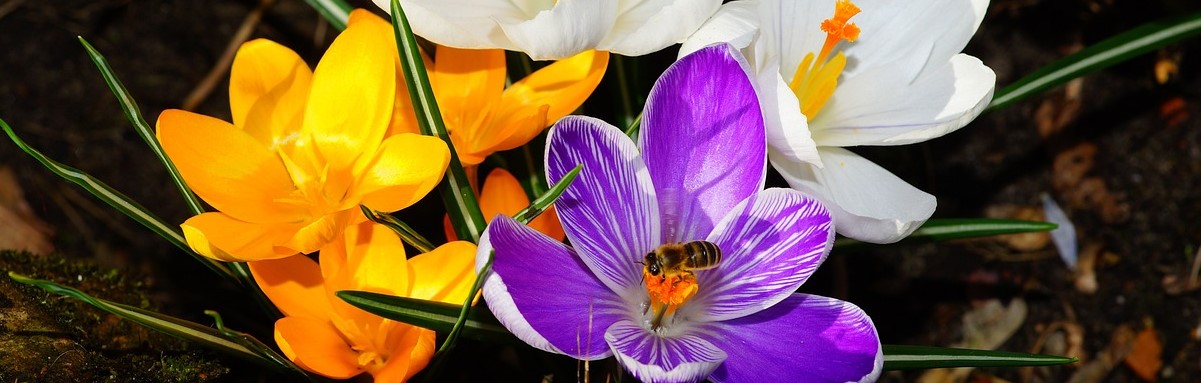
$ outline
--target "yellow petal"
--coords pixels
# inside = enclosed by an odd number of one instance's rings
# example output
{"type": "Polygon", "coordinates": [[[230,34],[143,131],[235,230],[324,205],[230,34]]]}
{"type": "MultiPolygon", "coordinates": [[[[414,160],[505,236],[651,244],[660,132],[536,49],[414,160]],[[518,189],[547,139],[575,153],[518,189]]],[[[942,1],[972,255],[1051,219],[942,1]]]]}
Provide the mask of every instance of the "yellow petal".
{"type": "MultiPolygon", "coordinates": [[[[462,137],[475,137],[489,119],[491,111],[499,101],[504,88],[506,76],[504,51],[499,49],[477,50],[438,46],[435,55],[435,65],[431,80],[435,95],[445,123],[451,132],[462,137]]],[[[473,144],[468,138],[467,145],[473,144]]],[[[464,147],[469,150],[474,148],[464,147]]]]}
{"type": "MultiPolygon", "coordinates": [[[[502,97],[501,109],[497,111],[495,124],[506,126],[525,118],[522,110],[545,105],[549,106],[546,118],[549,124],[569,114],[580,106],[592,93],[601,81],[608,64],[608,52],[591,50],[554,63],[535,72],[507,88],[502,97]]],[[[525,144],[540,132],[544,126],[534,131],[517,131],[498,146],[505,150],[525,144]]]]}
{"type": "Polygon", "coordinates": [[[467,241],[455,241],[442,245],[430,252],[409,259],[408,265],[412,277],[410,297],[429,300],[434,300],[448,303],[461,304],[470,292],[471,287],[476,275],[474,267],[477,246],[467,241]]]}
{"type": "Polygon", "coordinates": [[[204,256],[223,261],[254,261],[276,259],[293,256],[299,252],[277,246],[289,239],[299,226],[291,224],[256,224],[243,222],[222,213],[211,212],[192,217],[181,225],[186,241],[193,250],[204,256]]]}
{"type": "Polygon", "coordinates": [[[338,290],[362,290],[397,295],[407,294],[409,287],[409,276],[400,270],[407,270],[407,261],[403,243],[397,235],[385,226],[368,221],[347,228],[341,238],[322,249],[321,258],[323,274],[330,279],[331,288],[338,290]]]}
{"type": "Polygon", "coordinates": [[[405,325],[401,325],[408,328],[403,330],[398,328],[393,330],[393,334],[399,333],[398,339],[393,347],[389,347],[390,356],[383,368],[372,372],[375,383],[393,383],[406,381],[422,369],[427,366],[435,351],[435,333],[427,329],[405,325]]]}
{"type": "Polygon", "coordinates": [[[265,146],[271,148],[280,140],[288,136],[290,132],[299,130],[308,96],[312,73],[306,63],[292,50],[266,39],[257,39],[242,44],[237,53],[231,67],[229,97],[234,125],[244,130],[265,146]]]}
{"type": "Polygon", "coordinates": [[[352,350],[335,327],[327,321],[323,321],[299,317],[284,317],[275,322],[275,339],[281,350],[290,359],[305,370],[333,379],[348,379],[363,372],[358,365],[358,353],[352,350]]]}
{"type": "Polygon", "coordinates": [[[399,134],[388,138],[381,144],[380,149],[370,161],[365,163],[362,170],[356,172],[357,185],[351,190],[349,200],[358,201],[374,209],[384,211],[395,211],[409,206],[421,199],[439,183],[449,163],[449,150],[443,141],[434,137],[408,134],[399,134]]]}
{"type": "Polygon", "coordinates": [[[396,81],[395,61],[396,53],[394,40],[390,24],[364,10],[356,10],[353,23],[337,37],[328,49],[314,72],[312,86],[303,124],[303,128],[327,164],[334,169],[347,169],[363,153],[374,153],[387,130],[393,113],[396,81]]]}
{"type": "Polygon", "coordinates": [[[306,254],[314,252],[325,246],[342,234],[346,227],[366,219],[358,208],[351,210],[347,210],[325,215],[296,228],[291,237],[285,242],[278,245],[297,252],[306,254]]]}
{"type": "Polygon", "coordinates": [[[318,320],[329,321],[331,310],[320,268],[317,262],[303,255],[297,255],[274,260],[247,262],[254,279],[264,293],[284,315],[292,317],[303,317],[318,320]]]}
{"type": "MultiPolygon", "coordinates": [[[[397,63],[397,71],[396,100],[393,112],[392,120],[386,137],[402,133],[422,134],[417,124],[415,114],[410,95],[408,91],[405,76],[400,66],[399,60],[397,63]]],[[[421,55],[428,75],[432,78],[432,71],[434,67],[433,62],[425,51],[421,50],[421,55]]]]}
{"type": "Polygon", "coordinates": [[[514,111],[506,117],[497,116],[487,128],[482,130],[476,140],[478,149],[466,153],[460,148],[459,141],[455,141],[456,149],[465,165],[481,163],[487,156],[499,151],[514,149],[526,143],[554,121],[547,120],[547,114],[550,109],[549,105],[539,105],[514,111]],[[473,158],[475,162],[468,161],[473,158]]]}
{"type": "Polygon", "coordinates": [[[248,134],[221,120],[181,110],[164,110],[157,121],[157,136],[165,151],[192,190],[201,198],[217,209],[239,220],[258,223],[285,222],[301,220],[307,213],[294,207],[275,203],[275,199],[287,196],[295,189],[280,159],[248,134]]]}

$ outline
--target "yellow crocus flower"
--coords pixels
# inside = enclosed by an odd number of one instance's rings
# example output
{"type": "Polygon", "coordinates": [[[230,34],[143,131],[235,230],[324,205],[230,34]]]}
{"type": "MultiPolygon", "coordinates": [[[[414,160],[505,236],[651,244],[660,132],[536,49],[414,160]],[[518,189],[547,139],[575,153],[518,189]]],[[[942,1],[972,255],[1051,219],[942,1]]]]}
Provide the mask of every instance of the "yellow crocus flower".
{"type": "Polygon", "coordinates": [[[285,355],[302,368],[328,378],[347,379],[367,372],[379,383],[405,381],[427,365],[435,350],[435,331],[378,317],[349,305],[334,295],[337,291],[356,290],[460,304],[466,299],[475,278],[474,261],[476,246],[466,241],[449,242],[430,252],[406,260],[403,243],[384,226],[365,222],[348,228],[343,236],[321,249],[318,263],[305,255],[249,263],[252,275],[269,298],[286,316],[275,323],[275,340],[285,355]]]}
{"type": "Polygon", "coordinates": [[[164,110],[157,122],[157,137],[189,186],[204,200],[218,210],[190,218],[182,226],[189,245],[205,256],[224,261],[250,261],[282,258],[301,253],[313,253],[341,235],[344,228],[365,220],[357,205],[365,204],[381,211],[396,211],[417,202],[438,183],[449,162],[449,149],[437,138],[405,133],[390,134],[390,126],[411,126],[411,122],[392,120],[404,111],[396,103],[409,103],[397,86],[397,52],[390,24],[365,10],[352,12],[348,28],[337,37],[313,72],[295,52],[268,40],[254,40],[241,46],[231,70],[230,99],[233,123],[181,110],[164,110]]]}

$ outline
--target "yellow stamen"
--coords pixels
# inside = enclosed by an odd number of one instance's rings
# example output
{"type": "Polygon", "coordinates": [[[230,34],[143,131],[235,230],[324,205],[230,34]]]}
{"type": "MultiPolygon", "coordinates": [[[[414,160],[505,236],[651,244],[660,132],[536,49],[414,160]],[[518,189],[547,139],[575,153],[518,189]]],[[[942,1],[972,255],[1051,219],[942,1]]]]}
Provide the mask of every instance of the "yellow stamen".
{"type": "Polygon", "coordinates": [[[824,20],[821,24],[821,30],[828,35],[819,54],[815,56],[812,52],[806,55],[798,66],[789,86],[799,100],[802,113],[809,119],[813,119],[824,106],[832,95],[837,85],[838,79],[846,65],[846,57],[840,52],[830,58],[830,54],[838,43],[842,41],[853,42],[858,39],[860,29],[853,23],[848,23],[849,19],[859,13],[860,9],[848,0],[836,0],[834,17],[824,20]]]}

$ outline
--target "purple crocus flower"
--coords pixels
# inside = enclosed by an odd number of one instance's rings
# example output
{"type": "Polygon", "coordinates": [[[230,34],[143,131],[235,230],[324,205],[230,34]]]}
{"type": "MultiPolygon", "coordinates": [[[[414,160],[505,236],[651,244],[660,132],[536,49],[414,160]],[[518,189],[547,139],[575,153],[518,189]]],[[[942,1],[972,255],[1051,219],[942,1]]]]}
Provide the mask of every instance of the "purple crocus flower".
{"type": "Polygon", "coordinates": [[[666,71],[651,90],[637,146],[617,128],[594,118],[573,116],[562,119],[550,130],[547,147],[547,179],[554,183],[575,166],[583,163],[583,172],[556,203],[571,248],[502,215],[495,218],[484,235],[476,261],[480,268],[495,249],[494,261],[483,290],[489,308],[512,333],[536,348],[591,361],[612,355],[637,378],[649,382],[690,382],[708,378],[716,382],[769,381],[820,382],[873,381],[883,367],[880,343],[871,319],[858,307],[837,299],[794,293],[828,255],[834,235],[830,213],[816,200],[792,189],[762,189],[767,165],[763,117],[741,55],[727,45],[713,45],[682,58],[666,71]],[[713,243],[724,255],[714,268],[692,270],[673,280],[645,272],[645,256],[663,246],[701,240],[713,243]]]}

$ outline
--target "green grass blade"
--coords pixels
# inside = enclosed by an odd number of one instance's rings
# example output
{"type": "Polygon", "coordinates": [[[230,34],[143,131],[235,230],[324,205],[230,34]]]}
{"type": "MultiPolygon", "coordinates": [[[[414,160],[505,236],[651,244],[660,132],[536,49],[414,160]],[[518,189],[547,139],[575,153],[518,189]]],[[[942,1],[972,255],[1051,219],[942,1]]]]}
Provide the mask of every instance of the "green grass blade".
{"type": "Polygon", "coordinates": [[[443,121],[425,67],[420,51],[408,22],[397,0],[393,0],[391,6],[392,22],[401,60],[402,69],[420,129],[423,134],[439,137],[446,143],[450,150],[450,161],[446,175],[439,187],[443,202],[447,209],[457,237],[477,243],[485,227],[486,223],[443,121]]]}
{"type": "Polygon", "coordinates": [[[884,370],[922,369],[958,367],[1013,367],[1058,365],[1074,363],[1079,360],[1074,357],[1067,357],[1004,351],[966,349],[904,345],[883,345],[884,361],[884,370]]]}
{"type": "Polygon", "coordinates": [[[545,193],[537,198],[527,207],[514,215],[514,219],[524,224],[527,224],[542,213],[558,199],[566,189],[574,180],[582,170],[583,165],[578,165],[570,171],[558,182],[554,185],[545,193]]]}
{"type": "Polygon", "coordinates": [[[374,222],[384,225],[393,231],[406,243],[416,248],[419,252],[424,253],[434,250],[435,246],[430,242],[402,221],[386,213],[374,210],[364,205],[360,205],[361,210],[366,217],[374,222]]]}
{"type": "Polygon", "coordinates": [[[102,201],[138,222],[179,248],[190,254],[207,266],[225,277],[236,278],[225,264],[202,256],[196,253],[187,245],[183,236],[176,227],[168,224],[145,208],[127,196],[83,172],[50,159],[20,139],[7,123],[0,118],[0,126],[12,141],[21,149],[57,175],[80,186],[102,201]]]}
{"type": "MultiPolygon", "coordinates": [[[[903,241],[939,241],[1000,235],[1054,230],[1058,225],[1048,222],[999,219],[975,218],[977,219],[931,219],[903,241]]],[[[835,240],[835,247],[861,245],[865,243],[848,238],[842,237],[835,240]]]]}
{"type": "MultiPolygon", "coordinates": [[[[232,339],[222,332],[203,325],[131,306],[92,297],[74,288],[63,286],[51,281],[35,279],[10,272],[9,277],[17,282],[38,287],[48,292],[80,300],[102,310],[150,329],[165,333],[178,338],[199,343],[203,345],[264,366],[294,371],[303,374],[299,368],[267,347],[247,347],[241,339],[232,339]]],[[[245,334],[232,332],[240,337],[249,337],[245,334]]],[[[261,346],[261,342],[254,341],[261,346]]]]}
{"type": "Polygon", "coordinates": [[[104,56],[99,53],[93,46],[82,37],[78,37],[90,58],[94,62],[111,91],[116,98],[125,114],[137,133],[150,148],[154,154],[166,168],[173,182],[183,197],[187,206],[194,216],[205,212],[201,202],[186,184],[177,169],[165,153],[154,132],[142,115],[136,102],[116,75],[104,56]]]}
{"type": "MultiPolygon", "coordinates": [[[[448,334],[455,328],[462,306],[439,302],[360,291],[340,291],[335,294],[350,304],[363,310],[382,317],[448,334]]],[[[462,336],[483,341],[521,342],[510,333],[486,310],[473,310],[462,325],[462,336]]]]}
{"type": "Polygon", "coordinates": [[[989,105],[988,109],[1000,108],[1022,99],[1095,71],[1105,68],[1149,52],[1180,40],[1194,36],[1201,32],[1201,12],[1148,23],[1100,42],[1048,65],[998,91],[989,105]]]}
{"type": "Polygon", "coordinates": [[[349,13],[352,7],[343,0],[306,0],[304,1],[315,10],[335,28],[339,30],[344,30],[347,25],[349,13]]]}

